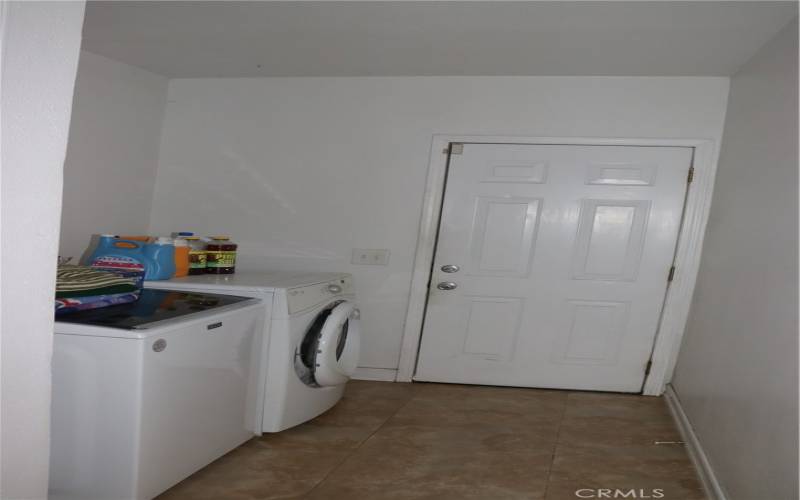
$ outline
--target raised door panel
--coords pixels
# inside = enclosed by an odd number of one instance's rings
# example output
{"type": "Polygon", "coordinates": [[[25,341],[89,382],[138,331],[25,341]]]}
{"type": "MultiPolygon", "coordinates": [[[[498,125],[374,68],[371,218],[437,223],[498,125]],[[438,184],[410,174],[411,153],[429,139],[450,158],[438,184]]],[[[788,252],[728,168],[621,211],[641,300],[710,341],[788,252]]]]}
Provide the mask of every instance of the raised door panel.
{"type": "Polygon", "coordinates": [[[552,359],[556,363],[607,365],[615,365],[618,359],[621,339],[623,339],[629,315],[629,303],[621,302],[586,300],[568,300],[563,303],[552,359]]]}
{"type": "Polygon", "coordinates": [[[620,163],[591,163],[588,168],[586,184],[593,185],[630,186],[654,186],[656,180],[657,166],[652,164],[620,163]]]}
{"type": "Polygon", "coordinates": [[[573,279],[625,281],[635,281],[641,260],[650,206],[650,201],[599,200],[584,200],[581,207],[573,264],[573,279]]]}
{"type": "Polygon", "coordinates": [[[470,239],[470,263],[469,274],[473,276],[524,277],[528,275],[534,251],[541,203],[541,199],[525,198],[507,198],[477,197],[475,201],[474,216],[470,239]]]}
{"type": "Polygon", "coordinates": [[[480,182],[487,183],[496,183],[515,184],[519,183],[528,184],[543,184],[547,182],[548,166],[547,162],[542,161],[523,164],[489,164],[486,169],[485,175],[480,182]]]}
{"type": "Polygon", "coordinates": [[[466,328],[462,354],[470,357],[496,361],[507,361],[512,358],[523,307],[523,299],[519,298],[495,297],[480,297],[474,296],[466,298],[469,303],[466,328]]]}

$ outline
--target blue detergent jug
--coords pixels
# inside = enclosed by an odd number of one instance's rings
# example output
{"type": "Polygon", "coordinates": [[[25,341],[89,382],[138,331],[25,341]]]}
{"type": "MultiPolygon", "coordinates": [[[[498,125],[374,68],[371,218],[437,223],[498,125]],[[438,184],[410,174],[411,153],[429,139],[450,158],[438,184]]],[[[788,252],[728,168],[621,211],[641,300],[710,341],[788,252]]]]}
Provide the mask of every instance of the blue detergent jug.
{"type": "Polygon", "coordinates": [[[118,239],[114,235],[100,235],[97,246],[87,260],[88,265],[119,274],[123,276],[136,279],[136,285],[141,287],[147,269],[153,266],[151,260],[144,252],[144,244],[139,241],[118,239]]]}
{"type": "Polygon", "coordinates": [[[118,273],[130,277],[137,277],[137,286],[141,286],[143,280],[161,280],[170,279],[175,273],[174,255],[174,247],[169,238],[159,238],[153,243],[144,243],[139,241],[120,239],[112,235],[101,235],[97,247],[88,259],[89,265],[118,273]]]}
{"type": "Polygon", "coordinates": [[[151,261],[151,266],[146,268],[145,280],[165,280],[173,277],[176,269],[175,264],[175,249],[172,238],[158,237],[155,242],[144,245],[144,253],[151,261]]]}

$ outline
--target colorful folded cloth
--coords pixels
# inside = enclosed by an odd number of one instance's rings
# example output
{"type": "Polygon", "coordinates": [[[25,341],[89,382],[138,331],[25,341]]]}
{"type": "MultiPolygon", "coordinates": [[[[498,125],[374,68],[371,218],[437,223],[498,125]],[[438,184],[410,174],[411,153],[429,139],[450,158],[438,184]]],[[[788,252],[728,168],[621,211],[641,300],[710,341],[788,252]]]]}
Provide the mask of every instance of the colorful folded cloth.
{"type": "Polygon", "coordinates": [[[68,294],[72,292],[83,292],[117,286],[135,286],[135,280],[128,277],[124,277],[111,272],[99,270],[95,268],[86,266],[60,265],[57,270],[56,290],[57,296],[60,294],[68,294]]]}
{"type": "Polygon", "coordinates": [[[136,292],[139,288],[136,279],[86,266],[60,265],[57,270],[56,293],[56,298],[84,297],[136,292]]]}
{"type": "Polygon", "coordinates": [[[56,315],[60,315],[73,312],[110,306],[129,303],[138,300],[140,293],[138,290],[134,292],[106,295],[77,297],[73,298],[57,298],[55,301],[56,315]]]}
{"type": "Polygon", "coordinates": [[[85,266],[59,265],[57,270],[56,293],[55,306],[57,315],[75,311],[128,303],[138,300],[140,290],[136,276],[122,276],[116,273],[85,266]]]}

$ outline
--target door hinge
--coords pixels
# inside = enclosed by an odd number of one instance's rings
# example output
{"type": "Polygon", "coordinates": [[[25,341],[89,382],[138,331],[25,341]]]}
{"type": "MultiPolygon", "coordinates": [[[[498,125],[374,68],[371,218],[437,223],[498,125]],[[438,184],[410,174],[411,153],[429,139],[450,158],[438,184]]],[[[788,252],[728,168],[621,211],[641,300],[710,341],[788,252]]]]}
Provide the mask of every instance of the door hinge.
{"type": "Polygon", "coordinates": [[[652,360],[648,360],[645,367],[645,376],[649,375],[651,370],[652,364],[652,360]]]}
{"type": "Polygon", "coordinates": [[[676,266],[672,266],[669,271],[668,276],[668,282],[672,282],[673,281],[676,270],[676,266]]]}
{"type": "Polygon", "coordinates": [[[693,181],[694,173],[695,169],[694,166],[691,166],[688,172],[687,179],[687,183],[691,183],[693,181]]]}
{"type": "Polygon", "coordinates": [[[463,154],[463,143],[449,143],[448,147],[443,150],[443,154],[455,155],[459,155],[463,154]]]}

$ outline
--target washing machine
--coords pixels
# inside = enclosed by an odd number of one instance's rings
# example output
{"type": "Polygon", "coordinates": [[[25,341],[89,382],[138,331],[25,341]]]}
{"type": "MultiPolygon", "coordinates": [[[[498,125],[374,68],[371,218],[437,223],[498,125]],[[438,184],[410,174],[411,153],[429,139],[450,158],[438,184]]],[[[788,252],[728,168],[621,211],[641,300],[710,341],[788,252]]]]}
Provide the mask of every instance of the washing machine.
{"type": "Polygon", "coordinates": [[[347,382],[356,369],[359,356],[361,329],[352,278],[350,274],[289,272],[242,272],[230,275],[197,275],[163,281],[146,282],[144,287],[174,289],[260,298],[265,307],[264,338],[261,360],[261,389],[255,407],[260,412],[255,418],[261,421],[261,432],[278,432],[314,418],[332,407],[341,399],[347,382]]]}
{"type": "Polygon", "coordinates": [[[143,290],[137,302],[66,314],[56,319],[54,333],[49,500],[146,500],[157,495],[253,437],[257,426],[254,403],[259,383],[259,355],[263,325],[263,306],[258,300],[249,297],[168,290],[143,290]]]}

